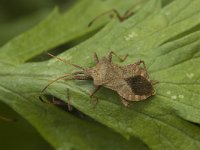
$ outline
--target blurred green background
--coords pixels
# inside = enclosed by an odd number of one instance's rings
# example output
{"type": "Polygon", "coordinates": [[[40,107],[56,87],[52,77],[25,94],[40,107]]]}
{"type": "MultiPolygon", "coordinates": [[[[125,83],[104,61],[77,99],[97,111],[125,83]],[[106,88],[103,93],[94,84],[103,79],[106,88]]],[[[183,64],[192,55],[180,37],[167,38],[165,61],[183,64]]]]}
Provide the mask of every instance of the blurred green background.
{"type": "Polygon", "coordinates": [[[78,0],[28,0],[13,0],[9,1],[5,0],[0,0],[0,46],[4,44],[12,38],[21,33],[25,31],[35,25],[48,15],[49,13],[55,6],[59,6],[59,7],[62,11],[66,10],[78,0]]]}
{"type": "MultiPolygon", "coordinates": [[[[62,12],[66,10],[76,2],[76,0],[41,0],[13,0],[9,1],[5,0],[0,0],[0,46],[1,46],[10,40],[14,37],[25,31],[29,29],[38,23],[50,13],[54,7],[59,6],[62,12]]],[[[9,107],[2,103],[0,103],[0,115],[12,118],[15,118],[19,121],[15,122],[7,122],[0,120],[0,149],[3,150],[18,149],[23,150],[27,149],[32,150],[30,149],[37,150],[45,150],[43,149],[49,150],[53,149],[39,134],[31,125],[17,114],[9,107]]]]}

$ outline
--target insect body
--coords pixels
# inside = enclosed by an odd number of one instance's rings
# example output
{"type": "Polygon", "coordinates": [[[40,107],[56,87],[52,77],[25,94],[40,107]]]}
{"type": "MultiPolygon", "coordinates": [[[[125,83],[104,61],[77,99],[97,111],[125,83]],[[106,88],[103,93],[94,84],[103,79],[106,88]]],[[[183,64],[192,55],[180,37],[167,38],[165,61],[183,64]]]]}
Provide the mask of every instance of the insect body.
{"type": "MultiPolygon", "coordinates": [[[[113,52],[111,51],[108,56],[109,57],[102,57],[100,60],[95,52],[94,57],[96,64],[94,67],[86,68],[73,64],[69,63],[77,68],[81,69],[81,71],[79,71],[69,74],[60,77],[54,80],[45,87],[42,91],[42,92],[51,84],[61,79],[72,80],[93,80],[95,88],[94,89],[90,95],[91,97],[103,86],[107,88],[111,89],[117,92],[121,98],[124,105],[128,106],[129,101],[137,101],[144,100],[151,96],[155,94],[155,90],[154,90],[153,86],[155,83],[149,79],[149,78],[144,61],[139,61],[133,64],[130,64],[126,66],[120,66],[116,64],[112,63],[112,55],[114,55],[118,57],[121,61],[125,60],[127,56],[126,55],[123,59],[118,56],[113,52]],[[139,64],[143,64],[143,68],[141,65],[139,64]]],[[[55,57],[60,60],[68,64],[70,64],[64,60],[58,57],[49,54],[50,56],[55,57]]]]}

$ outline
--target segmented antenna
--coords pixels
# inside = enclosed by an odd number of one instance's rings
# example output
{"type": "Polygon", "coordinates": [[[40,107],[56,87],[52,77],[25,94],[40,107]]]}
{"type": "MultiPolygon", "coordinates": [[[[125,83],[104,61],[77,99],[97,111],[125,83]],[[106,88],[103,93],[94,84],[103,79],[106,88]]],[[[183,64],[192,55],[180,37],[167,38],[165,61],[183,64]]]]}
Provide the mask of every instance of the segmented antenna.
{"type": "Polygon", "coordinates": [[[69,77],[71,74],[66,74],[68,75],[64,75],[62,76],[57,78],[49,83],[42,89],[41,93],[43,93],[50,85],[59,80],[69,77]]]}
{"type": "Polygon", "coordinates": [[[65,60],[61,58],[56,56],[49,53],[47,53],[48,55],[61,61],[68,65],[71,65],[77,68],[84,70],[84,68],[75,64],[71,63],[70,62],[65,60]]]}

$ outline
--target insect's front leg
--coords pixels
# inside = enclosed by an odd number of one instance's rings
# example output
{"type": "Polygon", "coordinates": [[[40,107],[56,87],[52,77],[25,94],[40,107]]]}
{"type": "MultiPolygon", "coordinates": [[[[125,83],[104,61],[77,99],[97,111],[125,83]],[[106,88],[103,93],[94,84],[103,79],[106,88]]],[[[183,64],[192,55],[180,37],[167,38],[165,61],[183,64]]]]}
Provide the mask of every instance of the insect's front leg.
{"type": "Polygon", "coordinates": [[[108,59],[111,63],[112,61],[112,56],[115,55],[121,62],[125,61],[128,56],[128,54],[125,55],[124,58],[122,58],[115,53],[116,52],[111,51],[108,56],[108,59]]]}
{"type": "Polygon", "coordinates": [[[96,85],[90,95],[91,99],[94,95],[101,87],[100,85],[99,85],[97,85],[97,87],[96,85]]]}

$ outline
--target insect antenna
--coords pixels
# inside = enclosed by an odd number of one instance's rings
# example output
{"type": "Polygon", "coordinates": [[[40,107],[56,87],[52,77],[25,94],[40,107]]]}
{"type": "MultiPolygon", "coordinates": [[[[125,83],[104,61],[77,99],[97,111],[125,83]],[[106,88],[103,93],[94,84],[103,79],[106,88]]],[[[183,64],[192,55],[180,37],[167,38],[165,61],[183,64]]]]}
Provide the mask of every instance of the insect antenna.
{"type": "MultiPolygon", "coordinates": [[[[64,79],[70,76],[70,75],[74,75],[72,74],[66,74],[68,75],[64,75],[57,78],[53,80],[44,87],[41,92],[42,94],[50,85],[59,80],[64,79]]],[[[69,77],[68,80],[70,80],[70,79],[69,77]]],[[[73,79],[74,78],[71,79],[72,81],[73,79]]]]}
{"type": "Polygon", "coordinates": [[[71,75],[73,74],[66,74],[68,75],[64,75],[55,79],[46,85],[41,91],[41,93],[39,97],[40,101],[45,102],[42,97],[41,95],[43,94],[43,93],[50,85],[59,80],[64,79],[70,76],[71,75]]]}
{"type": "Polygon", "coordinates": [[[61,58],[56,56],[49,53],[47,53],[48,55],[61,61],[68,65],[70,65],[80,69],[84,70],[84,68],[78,65],[71,63],[70,62],[65,60],[61,58]]]}
{"type": "Polygon", "coordinates": [[[70,74],[66,74],[57,78],[53,80],[49,83],[41,90],[41,94],[40,94],[39,98],[43,103],[44,101],[41,96],[46,89],[52,84],[57,81],[62,79],[71,80],[86,80],[91,79],[91,77],[85,76],[84,77],[84,72],[82,71],[78,71],[70,74]],[[71,77],[71,78],[68,77],[72,76],[71,77]]]}
{"type": "Polygon", "coordinates": [[[70,74],[66,74],[57,78],[53,80],[44,87],[41,92],[42,93],[52,84],[57,81],[63,79],[71,80],[75,80],[76,78],[75,74],[76,75],[84,74],[84,72],[82,71],[77,71],[75,72],[70,74]],[[71,76],[73,78],[67,78],[71,76]]]}
{"type": "Polygon", "coordinates": [[[160,81],[152,80],[151,81],[152,85],[158,84],[159,82],[160,81]]]}

